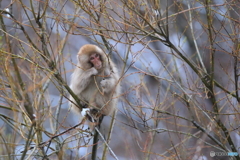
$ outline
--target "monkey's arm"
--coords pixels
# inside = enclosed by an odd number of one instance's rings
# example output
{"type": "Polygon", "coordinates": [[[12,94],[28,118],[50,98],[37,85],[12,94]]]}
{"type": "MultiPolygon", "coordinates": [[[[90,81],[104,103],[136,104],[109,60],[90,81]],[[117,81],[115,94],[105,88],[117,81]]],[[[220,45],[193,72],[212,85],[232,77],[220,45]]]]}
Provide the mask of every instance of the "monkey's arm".
{"type": "Polygon", "coordinates": [[[102,80],[100,83],[101,86],[104,93],[109,93],[113,91],[116,87],[119,79],[119,76],[116,70],[115,69],[112,73],[111,71],[110,77],[107,78],[102,80]]]}
{"type": "Polygon", "coordinates": [[[99,72],[93,67],[85,71],[83,71],[77,68],[74,72],[72,76],[71,83],[70,87],[76,95],[78,95],[88,86],[91,81],[92,76],[96,75],[99,72]]]}
{"type": "MultiPolygon", "coordinates": [[[[72,75],[71,80],[70,87],[74,93],[78,96],[83,92],[85,88],[89,85],[91,77],[94,75],[95,75],[99,72],[93,67],[85,71],[81,70],[77,68],[75,70],[72,75]]],[[[76,104],[76,102],[70,94],[69,100],[70,98],[70,104],[76,104]]]]}

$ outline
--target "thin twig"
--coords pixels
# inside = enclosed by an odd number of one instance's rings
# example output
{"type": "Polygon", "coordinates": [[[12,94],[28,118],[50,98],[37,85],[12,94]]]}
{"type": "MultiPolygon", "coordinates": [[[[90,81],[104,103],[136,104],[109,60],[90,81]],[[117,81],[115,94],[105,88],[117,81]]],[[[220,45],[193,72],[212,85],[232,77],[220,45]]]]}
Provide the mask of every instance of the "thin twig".
{"type": "Polygon", "coordinates": [[[100,132],[96,126],[95,129],[98,133],[104,142],[105,144],[108,148],[111,153],[116,160],[118,160],[117,156],[115,154],[108,144],[105,140],[103,136],[100,132]]]}
{"type": "Polygon", "coordinates": [[[106,157],[108,146],[106,145],[110,143],[112,133],[116,118],[117,112],[117,110],[115,110],[113,114],[111,122],[110,127],[108,134],[107,141],[106,140],[107,144],[105,144],[102,157],[102,160],[105,160],[106,158],[106,157]]]}

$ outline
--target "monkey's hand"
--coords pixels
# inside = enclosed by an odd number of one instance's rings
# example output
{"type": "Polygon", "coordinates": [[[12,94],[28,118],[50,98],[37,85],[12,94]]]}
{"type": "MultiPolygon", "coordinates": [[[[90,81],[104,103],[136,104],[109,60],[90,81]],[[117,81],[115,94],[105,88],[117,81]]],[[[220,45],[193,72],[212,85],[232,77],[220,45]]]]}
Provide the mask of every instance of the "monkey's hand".
{"type": "Polygon", "coordinates": [[[90,74],[90,76],[93,76],[98,74],[98,72],[96,68],[94,67],[93,67],[88,70],[90,74]]]}
{"type": "Polygon", "coordinates": [[[100,85],[102,89],[103,92],[106,93],[110,92],[112,90],[112,86],[111,81],[112,83],[111,79],[103,79],[100,83],[100,85]]]}

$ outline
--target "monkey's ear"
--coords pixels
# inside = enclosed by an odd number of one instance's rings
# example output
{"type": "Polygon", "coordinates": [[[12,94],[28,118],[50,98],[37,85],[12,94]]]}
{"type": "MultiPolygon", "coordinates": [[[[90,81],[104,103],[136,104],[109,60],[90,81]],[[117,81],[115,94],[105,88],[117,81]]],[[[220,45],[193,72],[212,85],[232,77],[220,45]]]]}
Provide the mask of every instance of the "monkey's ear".
{"type": "Polygon", "coordinates": [[[79,63],[82,63],[82,59],[83,55],[79,55],[78,53],[77,58],[79,63]]]}

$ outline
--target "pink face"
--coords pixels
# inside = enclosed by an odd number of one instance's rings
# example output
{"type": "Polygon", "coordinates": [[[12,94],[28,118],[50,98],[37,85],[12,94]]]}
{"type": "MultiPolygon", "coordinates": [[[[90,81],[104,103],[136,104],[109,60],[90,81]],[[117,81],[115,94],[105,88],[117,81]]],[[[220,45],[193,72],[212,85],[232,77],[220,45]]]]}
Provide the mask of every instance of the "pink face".
{"type": "Polygon", "coordinates": [[[97,69],[101,69],[102,67],[102,63],[100,55],[96,53],[94,53],[90,55],[90,63],[94,65],[93,66],[97,69]]]}

